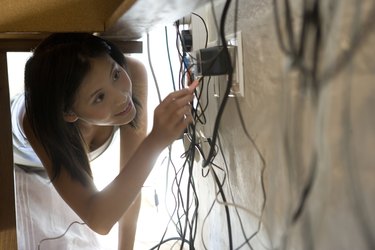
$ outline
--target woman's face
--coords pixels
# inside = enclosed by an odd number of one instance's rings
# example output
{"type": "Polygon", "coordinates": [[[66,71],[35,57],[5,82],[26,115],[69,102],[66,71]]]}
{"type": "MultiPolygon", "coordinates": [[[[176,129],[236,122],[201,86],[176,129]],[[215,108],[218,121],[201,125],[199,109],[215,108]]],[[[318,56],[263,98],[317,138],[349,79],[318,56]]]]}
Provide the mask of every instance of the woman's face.
{"type": "Polygon", "coordinates": [[[108,55],[104,55],[90,60],[91,68],[78,89],[72,109],[72,111],[77,117],[79,121],[87,123],[87,125],[99,125],[103,126],[110,125],[121,125],[126,124],[132,121],[137,113],[132,98],[132,84],[127,72],[108,55]]]}

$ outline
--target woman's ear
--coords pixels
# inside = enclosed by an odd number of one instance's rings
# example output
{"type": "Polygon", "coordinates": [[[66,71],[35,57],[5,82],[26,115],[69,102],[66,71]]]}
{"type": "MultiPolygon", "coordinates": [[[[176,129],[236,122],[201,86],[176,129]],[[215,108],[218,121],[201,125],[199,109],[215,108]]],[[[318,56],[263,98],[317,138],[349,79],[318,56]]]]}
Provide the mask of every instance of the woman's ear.
{"type": "Polygon", "coordinates": [[[78,116],[73,112],[71,111],[67,111],[69,112],[64,112],[64,119],[67,123],[68,122],[72,123],[78,120],[78,116]]]}

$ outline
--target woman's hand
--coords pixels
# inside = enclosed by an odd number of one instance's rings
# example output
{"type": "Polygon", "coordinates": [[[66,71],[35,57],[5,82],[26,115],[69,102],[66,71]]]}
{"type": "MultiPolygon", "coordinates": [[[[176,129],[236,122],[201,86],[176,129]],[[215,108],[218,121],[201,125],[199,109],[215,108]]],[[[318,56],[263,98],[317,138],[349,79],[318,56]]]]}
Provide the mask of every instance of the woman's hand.
{"type": "Polygon", "coordinates": [[[154,139],[158,141],[162,147],[165,147],[180,137],[188,125],[193,122],[191,111],[191,104],[190,104],[193,99],[193,95],[194,87],[183,89],[172,93],[167,96],[157,107],[154,112],[154,121],[153,128],[150,134],[154,139]]]}

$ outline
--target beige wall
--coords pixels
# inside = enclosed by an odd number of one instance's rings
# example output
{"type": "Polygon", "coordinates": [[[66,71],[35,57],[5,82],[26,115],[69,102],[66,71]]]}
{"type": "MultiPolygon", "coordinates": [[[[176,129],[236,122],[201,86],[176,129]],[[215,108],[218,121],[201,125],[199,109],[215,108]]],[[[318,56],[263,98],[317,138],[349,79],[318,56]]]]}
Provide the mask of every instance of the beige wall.
{"type": "MultiPolygon", "coordinates": [[[[246,126],[266,162],[264,166],[255,147],[245,134],[241,126],[234,99],[228,101],[220,128],[220,136],[226,161],[229,169],[224,187],[228,201],[233,202],[238,206],[230,205],[234,248],[240,246],[245,239],[235,208],[240,216],[247,238],[256,232],[264,200],[261,182],[262,170],[265,166],[264,178],[266,201],[260,230],[250,242],[253,249],[375,249],[375,157],[373,152],[375,147],[375,80],[374,20],[364,23],[375,16],[371,0],[320,1],[323,24],[323,43],[319,62],[320,72],[326,72],[332,66],[345,62],[345,67],[327,81],[321,81],[319,90],[314,92],[311,83],[302,84],[298,70],[290,68],[290,59],[281,51],[276,34],[272,1],[239,0],[238,27],[242,34],[245,86],[245,97],[239,99],[246,126]],[[296,210],[312,169],[315,169],[315,179],[301,216],[295,223],[290,223],[296,210]],[[362,31],[353,58],[337,59],[346,51],[352,49],[351,40],[353,30],[362,31]]],[[[210,207],[216,196],[215,186],[212,176],[202,177],[201,169],[197,166],[195,176],[200,202],[197,249],[203,249],[201,237],[208,249],[228,249],[228,234],[224,206],[216,202],[206,219],[210,207]]],[[[210,138],[219,100],[213,96],[211,83],[209,97],[208,124],[200,126],[206,137],[210,138]]],[[[194,50],[203,47],[204,31],[199,20],[193,18],[194,50]]],[[[208,22],[211,43],[217,39],[211,17],[211,8],[207,6],[196,11],[208,22]]],[[[295,28],[298,36],[300,18],[299,1],[295,0],[292,5],[295,28]]],[[[227,22],[227,33],[231,33],[233,25],[233,3],[227,22]]],[[[223,157],[219,155],[214,161],[225,169],[223,157]]],[[[221,1],[215,1],[218,18],[223,5],[221,1]]],[[[281,8],[280,16],[284,21],[285,11],[281,8]]],[[[223,87],[226,81],[216,79],[223,87]]],[[[223,172],[217,169],[218,175],[223,176],[223,172]]],[[[285,1],[278,1],[282,7],[285,1]]],[[[240,249],[250,249],[249,245],[240,249]]]]}

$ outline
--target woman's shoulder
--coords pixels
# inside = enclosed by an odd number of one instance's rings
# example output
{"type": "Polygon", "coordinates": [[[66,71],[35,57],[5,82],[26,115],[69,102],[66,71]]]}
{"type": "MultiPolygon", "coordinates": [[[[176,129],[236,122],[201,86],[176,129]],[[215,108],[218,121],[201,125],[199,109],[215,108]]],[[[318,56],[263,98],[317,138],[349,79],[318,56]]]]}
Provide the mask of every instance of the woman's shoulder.
{"type": "Polygon", "coordinates": [[[133,83],[142,85],[147,86],[147,71],[145,65],[138,59],[131,56],[126,56],[127,65],[128,71],[128,73],[133,83]]]}
{"type": "MultiPolygon", "coordinates": [[[[137,127],[136,131],[132,131],[130,128],[128,129],[129,126],[122,126],[121,130],[136,134],[140,131],[147,129],[147,98],[148,92],[147,94],[148,89],[147,82],[147,71],[145,65],[138,59],[131,56],[126,56],[129,77],[131,78],[132,83],[133,95],[139,105],[137,108],[137,119],[136,124],[137,122],[136,128],[137,127]]],[[[125,132],[121,134],[126,134],[125,132]]]]}
{"type": "Polygon", "coordinates": [[[143,62],[139,59],[133,56],[129,55],[125,55],[127,66],[132,68],[133,69],[145,69],[145,66],[143,62]]]}

